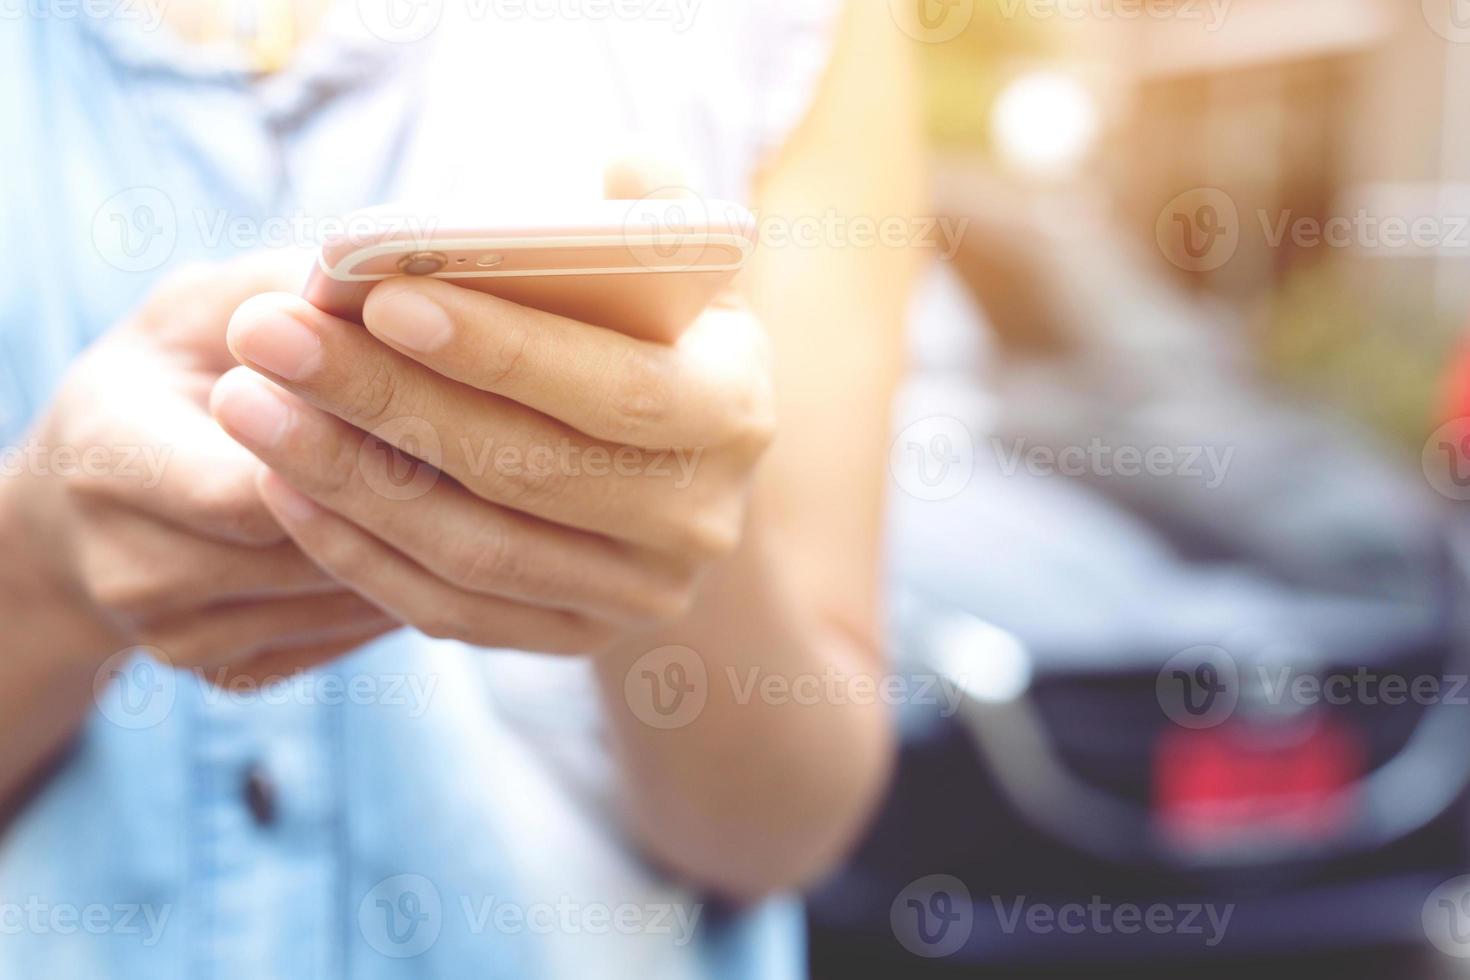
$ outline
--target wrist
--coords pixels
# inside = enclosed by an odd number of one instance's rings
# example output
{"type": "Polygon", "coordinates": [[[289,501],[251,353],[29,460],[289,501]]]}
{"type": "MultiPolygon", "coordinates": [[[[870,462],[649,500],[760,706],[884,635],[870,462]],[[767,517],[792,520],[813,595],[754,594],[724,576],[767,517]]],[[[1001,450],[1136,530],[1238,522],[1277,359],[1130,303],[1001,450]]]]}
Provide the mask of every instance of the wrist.
{"type": "Polygon", "coordinates": [[[6,557],[0,564],[0,616],[13,626],[9,634],[24,643],[28,639],[48,652],[59,663],[100,665],[123,642],[120,636],[65,570],[62,544],[46,539],[43,516],[28,499],[27,488],[21,483],[27,476],[0,478],[0,554],[6,557]]]}

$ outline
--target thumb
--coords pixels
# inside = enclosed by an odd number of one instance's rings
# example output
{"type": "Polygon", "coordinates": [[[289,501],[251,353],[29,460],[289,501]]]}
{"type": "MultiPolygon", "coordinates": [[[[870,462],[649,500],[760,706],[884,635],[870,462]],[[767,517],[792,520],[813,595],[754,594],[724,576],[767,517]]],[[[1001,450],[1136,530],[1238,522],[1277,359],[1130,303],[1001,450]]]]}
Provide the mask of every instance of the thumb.
{"type": "Polygon", "coordinates": [[[612,159],[604,168],[604,195],[607,200],[670,199],[699,196],[688,184],[688,179],[683,167],[668,159],[649,155],[627,155],[612,159]]]}
{"type": "Polygon", "coordinates": [[[238,306],[256,294],[277,291],[299,291],[313,262],[311,252],[298,248],[260,250],[222,263],[187,265],[171,272],[149,293],[132,322],[163,347],[185,354],[194,366],[221,374],[237,364],[225,345],[225,327],[238,306]]]}

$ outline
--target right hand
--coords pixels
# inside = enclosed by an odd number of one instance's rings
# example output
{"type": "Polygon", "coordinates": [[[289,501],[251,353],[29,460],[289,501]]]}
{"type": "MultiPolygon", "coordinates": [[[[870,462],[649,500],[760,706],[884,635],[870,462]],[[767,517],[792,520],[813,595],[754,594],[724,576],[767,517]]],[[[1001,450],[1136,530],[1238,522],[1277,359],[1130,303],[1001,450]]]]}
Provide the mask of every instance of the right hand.
{"type": "Polygon", "coordinates": [[[93,624],[98,648],[83,653],[97,662],[131,646],[155,646],[174,667],[198,668],[212,681],[236,676],[270,677],[331,659],[398,625],[391,617],[330,578],[288,540],[258,496],[255,480],[262,465],[223,432],[208,414],[207,398],[216,379],[235,364],[225,345],[225,328],[235,307],[254,294],[296,284],[287,260],[270,256],[184,270],[166,279],[137,312],[76,359],[48,410],[25,444],[23,473],[0,481],[0,535],[21,550],[14,568],[37,577],[52,609],[28,609],[43,630],[51,612],[93,624]]]}

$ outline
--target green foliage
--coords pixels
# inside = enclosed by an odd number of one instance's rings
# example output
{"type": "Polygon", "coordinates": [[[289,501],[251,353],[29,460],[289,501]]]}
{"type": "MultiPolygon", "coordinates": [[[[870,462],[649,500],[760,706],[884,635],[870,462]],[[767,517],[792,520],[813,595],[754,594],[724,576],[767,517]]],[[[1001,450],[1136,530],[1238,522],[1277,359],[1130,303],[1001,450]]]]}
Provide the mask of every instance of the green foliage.
{"type": "Polygon", "coordinates": [[[1436,412],[1451,354],[1458,343],[1464,324],[1434,312],[1424,290],[1411,288],[1401,276],[1385,277],[1397,286],[1379,282],[1365,287],[1362,275],[1355,275],[1351,259],[1304,265],[1286,276],[1267,305],[1259,347],[1264,369],[1288,387],[1335,404],[1407,448],[1417,451],[1436,412]]]}
{"type": "Polygon", "coordinates": [[[992,106],[1016,62],[1044,57],[1050,50],[1050,35],[1042,26],[1021,15],[1007,16],[1007,11],[1024,10],[1024,6],[1001,0],[977,0],[974,20],[959,37],[944,43],[921,45],[925,106],[928,129],[934,144],[945,149],[979,151],[989,150],[989,119],[992,106]]]}

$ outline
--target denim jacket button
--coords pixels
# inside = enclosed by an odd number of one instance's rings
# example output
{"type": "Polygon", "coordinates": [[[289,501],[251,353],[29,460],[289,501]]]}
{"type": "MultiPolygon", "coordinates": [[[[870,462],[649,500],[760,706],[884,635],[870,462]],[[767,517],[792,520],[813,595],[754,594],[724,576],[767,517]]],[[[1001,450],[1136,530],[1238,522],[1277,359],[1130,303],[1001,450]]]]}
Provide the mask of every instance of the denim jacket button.
{"type": "Polygon", "coordinates": [[[264,827],[273,824],[276,816],[276,788],[263,767],[258,764],[252,764],[247,771],[243,788],[244,799],[248,809],[257,825],[264,827]]]}

